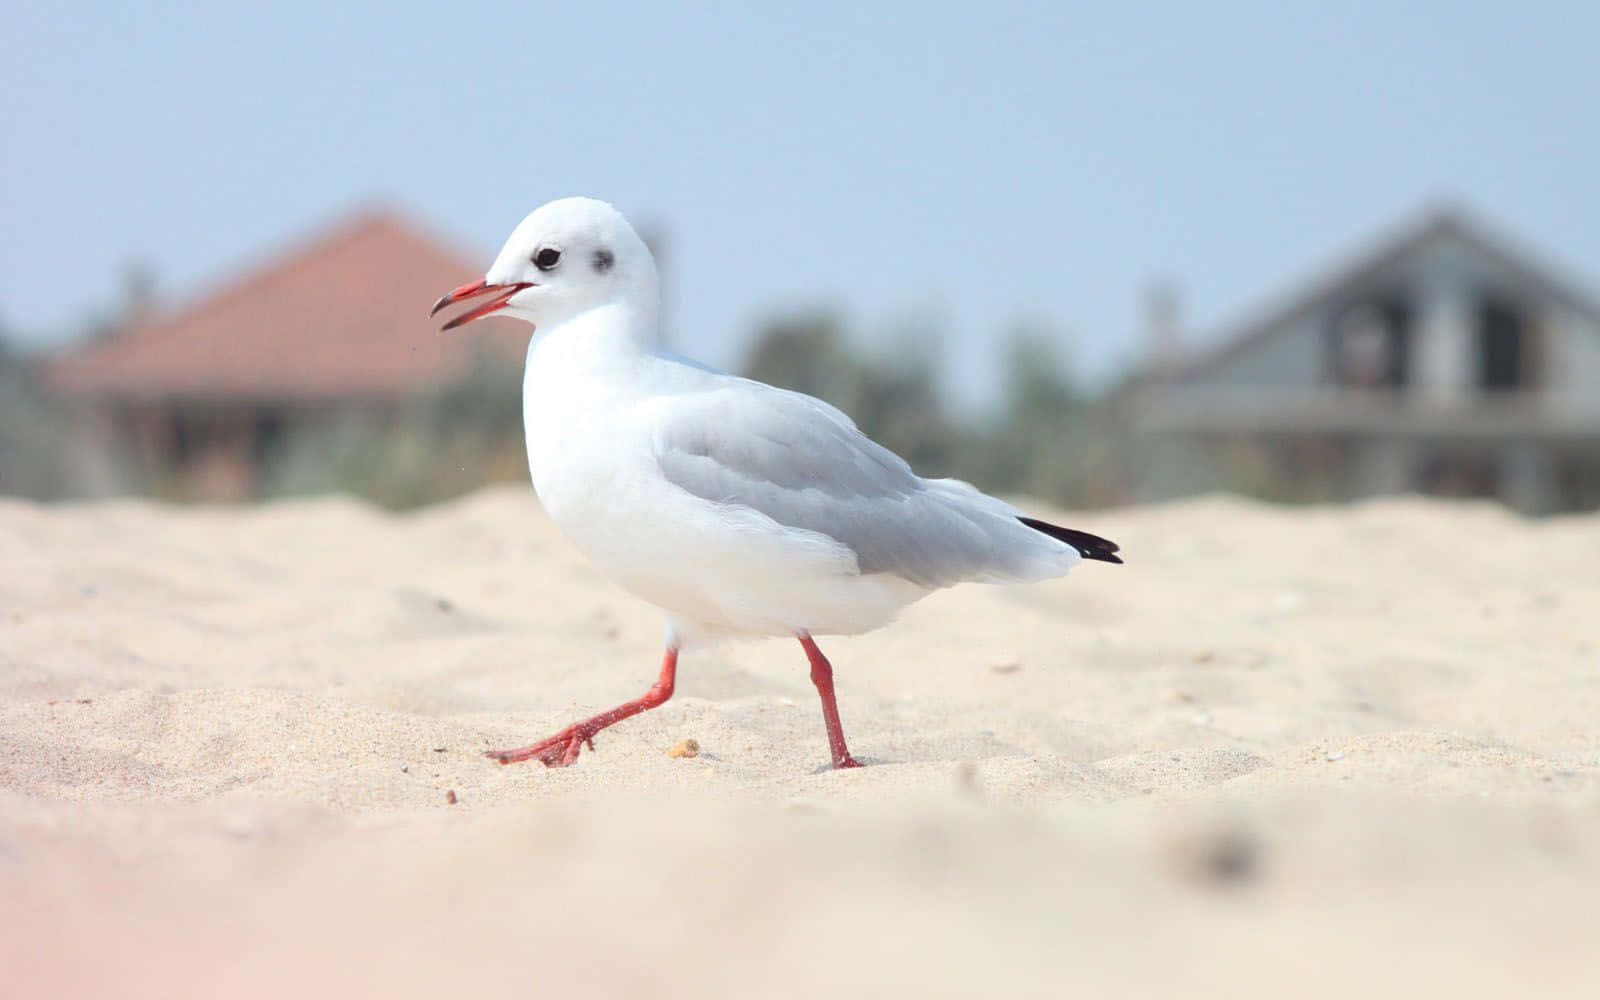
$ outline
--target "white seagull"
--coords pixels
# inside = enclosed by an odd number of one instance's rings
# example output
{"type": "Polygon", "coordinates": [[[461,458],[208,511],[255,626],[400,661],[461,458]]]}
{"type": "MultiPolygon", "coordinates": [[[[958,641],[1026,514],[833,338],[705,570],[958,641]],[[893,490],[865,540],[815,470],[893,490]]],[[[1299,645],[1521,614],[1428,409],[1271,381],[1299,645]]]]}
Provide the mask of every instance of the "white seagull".
{"type": "Polygon", "coordinates": [[[958,480],[921,478],[898,456],[864,436],[845,413],[815,398],[724,373],[657,350],[658,278],[651,252],[620,213],[602,200],[568,198],[544,204],[516,227],[482,280],[454,289],[435,302],[433,313],[462,300],[491,297],[443,325],[446,331],[495,312],[526,320],[540,331],[528,351],[522,390],[527,454],[534,489],[549,516],[593,563],[622,587],[666,612],[666,648],[658,680],[644,695],[526,746],[487,754],[504,764],[536,758],[548,766],[570,766],[601,729],[665,702],[674,691],[678,653],[689,641],[727,636],[796,638],[805,650],[821,703],[834,768],[859,767],[847,748],[836,705],[831,666],[813,639],[817,635],[862,633],[886,624],[900,609],[935,590],[965,581],[1018,582],[1057,577],[1084,558],[1119,564],[1118,545],[1091,534],[1038,521],[958,480]]]}

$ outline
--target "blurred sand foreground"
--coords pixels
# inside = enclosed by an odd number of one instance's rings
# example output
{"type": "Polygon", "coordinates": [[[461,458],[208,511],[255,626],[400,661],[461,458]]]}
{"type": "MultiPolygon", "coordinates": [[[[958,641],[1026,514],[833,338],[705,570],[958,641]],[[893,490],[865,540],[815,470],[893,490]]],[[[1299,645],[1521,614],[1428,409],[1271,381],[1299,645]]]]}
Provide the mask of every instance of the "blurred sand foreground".
{"type": "Polygon", "coordinates": [[[1494,507],[1398,500],[1343,510],[1286,511],[1223,499],[1065,519],[1123,543],[1128,566],[1083,565],[1065,580],[1022,590],[971,586],[931,597],[875,636],[822,642],[837,666],[843,722],[864,770],[828,773],[823,726],[800,649],[782,641],[688,652],[672,702],[605,733],[572,769],[494,765],[478,752],[524,742],[645,690],[657,670],[660,629],[655,613],[599,579],[544,519],[528,489],[503,489],[399,518],[340,499],[217,512],[125,503],[54,508],[0,504],[0,992],[7,996],[850,996],[1594,996],[1600,952],[1600,517],[1524,523],[1494,507]],[[695,738],[699,757],[669,758],[668,747],[695,738]]]}

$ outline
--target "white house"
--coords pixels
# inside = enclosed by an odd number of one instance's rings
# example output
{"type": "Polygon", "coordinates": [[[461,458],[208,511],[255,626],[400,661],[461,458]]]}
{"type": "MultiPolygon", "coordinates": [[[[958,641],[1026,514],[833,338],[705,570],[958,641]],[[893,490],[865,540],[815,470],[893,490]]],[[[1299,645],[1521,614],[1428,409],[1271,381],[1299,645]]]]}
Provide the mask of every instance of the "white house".
{"type": "Polygon", "coordinates": [[[1535,512],[1600,507],[1600,300],[1457,208],[1440,208],[1425,215],[1217,338],[1215,349],[1144,381],[1131,400],[1134,421],[1145,431],[1178,442],[1224,465],[1249,466],[1266,492],[1287,498],[1332,499],[1406,491],[1500,497],[1523,511],[1535,512]]]}

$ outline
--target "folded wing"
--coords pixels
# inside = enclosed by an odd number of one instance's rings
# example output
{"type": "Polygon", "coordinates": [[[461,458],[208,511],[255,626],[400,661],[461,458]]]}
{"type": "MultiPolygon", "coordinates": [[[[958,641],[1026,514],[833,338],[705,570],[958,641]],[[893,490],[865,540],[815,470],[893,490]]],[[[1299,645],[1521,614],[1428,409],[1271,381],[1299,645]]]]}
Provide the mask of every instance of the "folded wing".
{"type": "Polygon", "coordinates": [[[671,484],[708,503],[751,509],[787,530],[820,534],[851,550],[861,574],[889,573],[930,589],[968,580],[1005,581],[1035,580],[1059,575],[1080,559],[1075,547],[1026,526],[1014,508],[959,481],[920,479],[901,458],[864,436],[844,413],[814,398],[741,379],[722,378],[713,388],[653,400],[654,451],[662,474],[671,484]]]}

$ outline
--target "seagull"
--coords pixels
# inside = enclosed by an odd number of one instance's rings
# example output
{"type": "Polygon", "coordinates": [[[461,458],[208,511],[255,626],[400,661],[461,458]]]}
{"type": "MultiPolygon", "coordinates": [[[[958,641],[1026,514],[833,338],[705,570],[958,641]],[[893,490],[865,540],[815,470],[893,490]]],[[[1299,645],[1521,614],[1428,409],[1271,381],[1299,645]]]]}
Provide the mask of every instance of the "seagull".
{"type": "Polygon", "coordinates": [[[939,589],[963,582],[1015,583],[1058,577],[1082,559],[1121,564],[1115,542],[1035,519],[961,481],[918,477],[903,459],[863,435],[846,414],[817,398],[728,374],[658,349],[658,275],[651,253],[621,213],[603,200],[567,197],[538,207],[515,228],[483,278],[440,296],[429,315],[470,299],[478,303],[442,325],[448,331],[494,313],[518,318],[535,326],[524,369],[523,402],[527,457],[534,489],[549,517],[605,576],[666,614],[666,645],[658,678],[645,694],[526,746],[486,754],[503,764],[536,759],[551,767],[572,765],[600,730],[666,702],[674,692],[679,651],[694,642],[731,637],[785,637],[799,640],[819,695],[833,768],[860,767],[847,746],[836,703],[832,665],[816,644],[816,636],[860,634],[888,623],[902,608],[939,589]]]}

